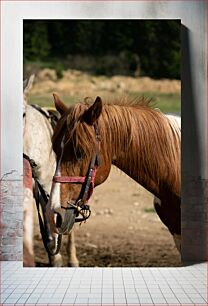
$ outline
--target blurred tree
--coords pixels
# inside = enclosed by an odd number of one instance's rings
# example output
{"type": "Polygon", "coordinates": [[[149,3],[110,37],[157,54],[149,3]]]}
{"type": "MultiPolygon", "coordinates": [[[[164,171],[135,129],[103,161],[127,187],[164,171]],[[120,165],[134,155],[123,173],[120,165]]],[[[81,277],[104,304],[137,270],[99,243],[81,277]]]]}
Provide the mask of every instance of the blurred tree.
{"type": "Polygon", "coordinates": [[[48,40],[47,23],[44,21],[37,21],[33,20],[33,21],[29,20],[31,21],[24,21],[23,28],[24,32],[24,36],[23,40],[24,44],[24,58],[32,61],[37,60],[42,60],[49,56],[50,46],[50,44],[48,40]]]}
{"type": "MultiPolygon", "coordinates": [[[[91,56],[97,62],[105,56],[110,56],[112,55],[121,60],[125,58],[129,62],[126,73],[132,74],[137,68],[139,62],[139,70],[141,74],[156,78],[180,78],[180,20],[46,20],[42,21],[38,20],[24,20],[24,60],[34,61],[38,60],[43,61],[47,60],[60,61],[64,61],[70,53],[72,55],[91,56]]],[[[104,69],[98,69],[101,73],[104,69]]]]}

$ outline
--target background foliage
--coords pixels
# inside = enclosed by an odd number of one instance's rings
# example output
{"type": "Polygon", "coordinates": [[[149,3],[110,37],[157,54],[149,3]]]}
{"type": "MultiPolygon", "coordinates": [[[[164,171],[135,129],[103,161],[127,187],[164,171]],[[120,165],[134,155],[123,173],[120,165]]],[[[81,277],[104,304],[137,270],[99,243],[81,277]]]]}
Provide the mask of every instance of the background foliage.
{"type": "Polygon", "coordinates": [[[56,69],[57,75],[61,78],[63,69],[71,68],[88,71],[89,73],[111,75],[115,74],[149,76],[153,78],[180,78],[180,21],[176,20],[71,20],[24,20],[24,64],[35,62],[43,68],[47,67],[56,69]]]}

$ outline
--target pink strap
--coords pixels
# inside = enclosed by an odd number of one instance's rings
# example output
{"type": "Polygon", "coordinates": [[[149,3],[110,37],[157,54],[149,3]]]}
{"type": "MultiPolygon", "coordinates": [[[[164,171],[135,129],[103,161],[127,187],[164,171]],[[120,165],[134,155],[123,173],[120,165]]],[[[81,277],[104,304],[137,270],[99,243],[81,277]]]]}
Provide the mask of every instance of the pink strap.
{"type": "Polygon", "coordinates": [[[85,177],[78,176],[76,177],[77,176],[72,177],[66,176],[54,176],[53,178],[53,182],[60,183],[84,183],[85,181],[85,177]]]}
{"type": "Polygon", "coordinates": [[[23,158],[23,186],[26,188],[28,188],[32,190],[32,171],[29,161],[25,158],[23,158]]]}
{"type": "MultiPolygon", "coordinates": [[[[60,183],[84,183],[86,179],[86,177],[78,176],[71,177],[69,176],[54,176],[53,178],[53,182],[60,183]]],[[[93,192],[94,186],[94,184],[97,168],[96,166],[93,171],[91,183],[88,193],[87,200],[86,198],[87,202],[90,198],[93,192]]]]}

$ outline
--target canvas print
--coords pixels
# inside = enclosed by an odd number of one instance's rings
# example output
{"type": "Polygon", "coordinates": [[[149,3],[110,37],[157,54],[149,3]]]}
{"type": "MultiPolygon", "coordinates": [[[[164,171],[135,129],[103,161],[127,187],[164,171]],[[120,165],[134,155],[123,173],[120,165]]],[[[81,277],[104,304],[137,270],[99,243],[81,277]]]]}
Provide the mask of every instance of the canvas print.
{"type": "Polygon", "coordinates": [[[181,113],[180,52],[180,33],[181,25],[179,20],[24,20],[23,25],[24,44],[23,119],[23,152],[24,178],[23,265],[32,267],[36,266],[93,267],[123,267],[180,266],[181,223],[181,113]]]}

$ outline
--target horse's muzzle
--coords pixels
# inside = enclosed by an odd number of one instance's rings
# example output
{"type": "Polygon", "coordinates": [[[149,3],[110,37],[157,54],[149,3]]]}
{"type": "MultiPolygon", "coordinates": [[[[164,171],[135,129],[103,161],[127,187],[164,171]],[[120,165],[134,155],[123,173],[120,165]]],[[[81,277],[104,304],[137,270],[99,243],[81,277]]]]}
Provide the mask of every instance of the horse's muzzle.
{"type": "Polygon", "coordinates": [[[70,232],[72,229],[75,222],[76,214],[76,210],[72,207],[66,209],[60,208],[56,209],[55,213],[54,211],[55,221],[55,226],[58,234],[62,234],[62,235],[70,233],[70,232]]]}
{"type": "Polygon", "coordinates": [[[47,218],[51,226],[51,229],[57,234],[62,234],[60,235],[69,234],[72,229],[75,222],[79,222],[80,223],[84,221],[85,222],[90,217],[91,213],[90,206],[86,204],[82,202],[84,201],[80,200],[76,202],[72,201],[68,201],[67,203],[67,207],[62,206],[52,210],[48,207],[46,214],[47,214],[47,218]]]}

